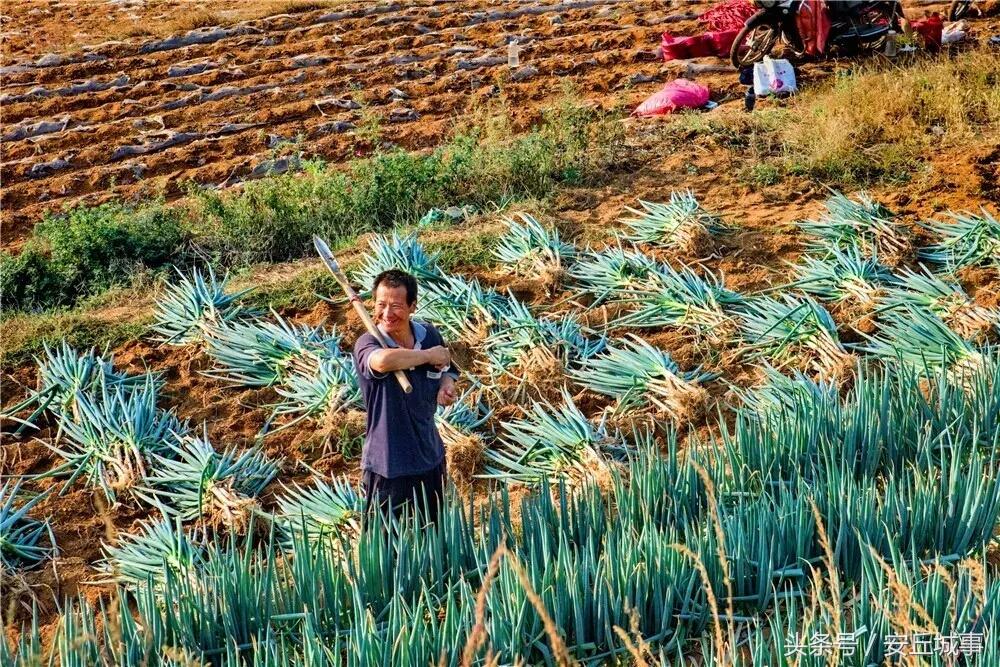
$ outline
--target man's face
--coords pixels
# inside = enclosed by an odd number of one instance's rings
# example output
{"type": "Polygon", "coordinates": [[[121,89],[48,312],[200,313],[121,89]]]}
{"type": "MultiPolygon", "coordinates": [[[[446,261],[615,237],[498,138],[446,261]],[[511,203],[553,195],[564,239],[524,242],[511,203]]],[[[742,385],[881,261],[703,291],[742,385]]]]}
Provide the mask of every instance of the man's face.
{"type": "Polygon", "coordinates": [[[406,288],[402,286],[391,287],[382,282],[378,287],[375,293],[375,322],[380,325],[395,339],[399,335],[408,333],[410,317],[416,310],[416,303],[408,304],[406,297],[406,288]]]}

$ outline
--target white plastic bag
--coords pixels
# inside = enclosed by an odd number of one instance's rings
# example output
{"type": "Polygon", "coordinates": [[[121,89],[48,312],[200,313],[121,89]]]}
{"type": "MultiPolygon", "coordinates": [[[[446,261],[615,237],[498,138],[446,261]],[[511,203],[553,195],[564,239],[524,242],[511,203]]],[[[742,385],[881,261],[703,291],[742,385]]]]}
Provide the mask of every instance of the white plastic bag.
{"type": "Polygon", "coordinates": [[[797,91],[794,71],[790,63],[784,59],[775,59],[765,56],[763,61],[754,64],[754,92],[757,97],[773,94],[784,93],[793,93],[797,91]]]}

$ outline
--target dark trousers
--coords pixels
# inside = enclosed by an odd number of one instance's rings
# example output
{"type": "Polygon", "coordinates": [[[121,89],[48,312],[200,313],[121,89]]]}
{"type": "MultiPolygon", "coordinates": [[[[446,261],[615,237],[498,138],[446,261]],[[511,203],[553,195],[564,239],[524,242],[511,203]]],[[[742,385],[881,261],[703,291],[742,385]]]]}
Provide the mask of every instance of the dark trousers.
{"type": "Polygon", "coordinates": [[[438,518],[444,495],[444,486],[446,467],[443,461],[439,466],[427,472],[414,475],[387,478],[368,470],[363,471],[362,480],[365,496],[366,515],[375,505],[387,520],[391,516],[399,518],[406,507],[415,503],[414,510],[420,512],[429,522],[436,523],[438,518]]]}

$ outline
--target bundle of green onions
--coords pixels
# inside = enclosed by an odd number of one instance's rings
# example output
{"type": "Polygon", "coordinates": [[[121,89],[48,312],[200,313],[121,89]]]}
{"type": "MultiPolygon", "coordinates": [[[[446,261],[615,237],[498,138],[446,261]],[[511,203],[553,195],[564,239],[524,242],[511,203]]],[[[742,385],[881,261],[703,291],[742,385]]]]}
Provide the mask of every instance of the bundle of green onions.
{"type": "Polygon", "coordinates": [[[15,506],[21,482],[5,482],[0,488],[0,574],[7,575],[19,568],[33,567],[56,552],[56,541],[48,521],[40,521],[29,516],[29,512],[45,498],[46,493],[39,494],[16,507],[15,506]],[[48,538],[48,546],[42,543],[43,538],[48,538]]]}
{"type": "Polygon", "coordinates": [[[283,401],[276,405],[265,429],[276,419],[293,415],[297,415],[294,419],[269,432],[274,433],[308,418],[322,422],[325,417],[343,410],[363,407],[362,399],[352,356],[339,354],[323,358],[313,355],[302,356],[292,362],[290,371],[282,384],[274,388],[283,401]]]}
{"type": "Polygon", "coordinates": [[[616,414],[653,405],[674,421],[683,421],[702,411],[707,401],[707,393],[701,385],[715,376],[700,371],[683,372],[666,351],[655,347],[631,333],[620,346],[610,346],[603,354],[584,361],[569,373],[572,380],[594,391],[617,399],[616,414]]]}
{"type": "Polygon", "coordinates": [[[201,544],[184,530],[179,519],[164,518],[145,522],[139,533],[125,534],[113,545],[103,544],[104,558],[96,567],[102,576],[96,583],[119,583],[134,587],[150,585],[160,588],[168,575],[185,579],[196,580],[205,560],[205,554],[201,544]]]}
{"type": "Polygon", "coordinates": [[[521,212],[518,216],[521,222],[509,218],[505,220],[508,226],[506,234],[500,238],[499,243],[494,252],[497,259],[511,271],[529,275],[558,277],[564,267],[572,263],[575,257],[576,249],[572,244],[562,241],[557,229],[547,230],[534,217],[521,212]]]}
{"type": "Polygon", "coordinates": [[[303,538],[309,540],[329,539],[336,541],[342,537],[352,537],[358,534],[364,504],[363,499],[346,479],[333,479],[330,484],[319,478],[311,486],[303,487],[296,483],[284,487],[284,493],[276,497],[277,509],[273,519],[288,537],[288,542],[303,538]]]}
{"type": "Polygon", "coordinates": [[[888,287],[897,283],[893,272],[878,261],[877,257],[864,254],[858,246],[850,246],[842,249],[835,246],[830,248],[825,257],[819,258],[808,255],[802,257],[801,264],[797,267],[798,279],[787,287],[797,287],[825,301],[850,304],[863,309],[872,309],[888,287]]]}
{"type": "Polygon", "coordinates": [[[906,304],[887,312],[878,332],[874,335],[863,334],[868,343],[856,345],[858,350],[890,360],[898,360],[929,373],[946,371],[950,377],[961,383],[962,377],[974,375],[984,365],[984,357],[976,347],[946,325],[939,317],[929,310],[906,304]]]}
{"type": "Polygon", "coordinates": [[[488,423],[493,411],[482,399],[482,388],[475,382],[451,405],[437,410],[436,422],[446,450],[449,477],[460,487],[465,487],[470,484],[479,464],[486,447],[481,433],[476,431],[488,423]]]}
{"type": "Polygon", "coordinates": [[[639,200],[642,210],[626,207],[627,211],[636,217],[623,219],[622,222],[629,228],[625,235],[626,239],[635,242],[670,248],[690,253],[701,253],[711,246],[713,236],[724,231],[725,227],[717,216],[704,210],[691,191],[672,192],[668,203],[656,203],[639,200]]]}
{"type": "Polygon", "coordinates": [[[952,222],[931,221],[919,223],[926,229],[942,239],[939,242],[921,250],[918,254],[921,258],[942,266],[951,271],[968,266],[982,265],[1000,268],[1000,222],[984,208],[980,217],[968,213],[962,214],[951,213],[952,222]]]}
{"type": "Polygon", "coordinates": [[[151,381],[158,390],[163,381],[161,374],[131,375],[115,371],[112,358],[97,355],[93,348],[81,354],[71,347],[63,340],[58,348],[53,349],[43,342],[45,359],[35,359],[38,366],[37,390],[29,390],[28,398],[5,411],[0,417],[22,423],[16,433],[20,433],[25,427],[38,428],[36,421],[47,409],[56,417],[65,413],[74,414],[78,411],[75,404],[78,395],[89,395],[104,388],[119,388],[126,392],[141,388],[151,381]],[[34,407],[32,414],[26,418],[17,418],[17,414],[34,407]]]}
{"type": "Polygon", "coordinates": [[[660,271],[660,264],[653,258],[636,249],[626,250],[619,245],[599,251],[588,251],[572,266],[568,269],[568,275],[579,288],[582,293],[595,295],[595,305],[607,300],[614,301],[625,300],[630,292],[641,288],[652,276],[660,271]]]}
{"type": "Polygon", "coordinates": [[[227,276],[218,281],[213,270],[209,264],[206,278],[198,268],[194,269],[190,278],[178,271],[180,278],[178,283],[167,285],[163,296],[157,300],[154,310],[155,321],[151,328],[160,336],[161,341],[171,345],[184,345],[204,339],[204,326],[257,314],[241,308],[236,302],[252,289],[248,289],[230,294],[226,293],[227,276]]]}
{"type": "Polygon", "coordinates": [[[273,310],[274,322],[258,321],[222,323],[207,329],[206,350],[214,362],[214,368],[203,374],[239,385],[250,386],[269,386],[285,381],[292,372],[295,360],[312,355],[325,358],[339,355],[341,339],[335,328],[330,332],[321,326],[316,327],[289,323],[273,310]]]}
{"type": "Polygon", "coordinates": [[[752,358],[767,358],[779,368],[789,366],[803,370],[813,370],[820,378],[833,379],[852,373],[856,362],[840,342],[836,326],[828,311],[809,296],[800,298],[785,294],[782,298],[760,297],[749,301],[740,318],[740,325],[744,342],[752,358]]]}
{"type": "Polygon", "coordinates": [[[427,253],[417,238],[416,232],[402,236],[394,232],[391,236],[376,235],[369,240],[370,252],[363,257],[361,266],[352,276],[355,282],[362,286],[362,292],[369,292],[372,288],[375,278],[381,273],[390,269],[399,269],[411,274],[422,284],[435,282],[443,277],[443,273],[438,266],[439,256],[435,253],[427,253]]]}
{"type": "Polygon", "coordinates": [[[136,389],[104,384],[92,394],[77,393],[74,414],[63,413],[59,417],[59,429],[65,437],[62,445],[46,443],[49,448],[67,460],[46,475],[69,475],[64,490],[82,475],[90,486],[102,490],[109,502],[115,503],[119,492],[132,489],[146,479],[151,456],[158,454],[169,456],[172,441],[188,432],[188,423],[179,421],[173,411],[163,411],[157,407],[157,383],[148,374],[145,384],[136,389]]]}
{"type": "Polygon", "coordinates": [[[679,271],[666,264],[661,264],[658,270],[640,287],[622,292],[623,299],[627,299],[631,306],[631,311],[612,321],[614,326],[652,327],[675,326],[687,330],[714,343],[725,342],[733,332],[735,327],[732,317],[723,307],[740,307],[743,303],[742,296],[725,288],[721,278],[706,270],[705,277],[698,276],[690,267],[683,265],[679,271]]]}
{"type": "Polygon", "coordinates": [[[495,479],[508,483],[518,482],[536,484],[546,479],[556,480],[564,477],[574,482],[595,478],[608,480],[611,466],[615,460],[623,460],[627,455],[627,449],[623,439],[616,433],[608,433],[603,422],[595,426],[583,414],[575,404],[571,396],[564,390],[562,395],[563,404],[557,407],[547,402],[535,402],[521,420],[501,424],[503,431],[497,447],[484,451],[485,470],[479,477],[495,479]]]}
{"type": "Polygon", "coordinates": [[[814,253],[822,255],[832,248],[846,249],[857,246],[865,256],[874,257],[892,267],[899,266],[912,255],[912,241],[908,230],[893,220],[894,214],[865,193],[860,194],[856,202],[839,193],[835,193],[826,203],[827,212],[817,221],[808,220],[799,222],[800,229],[813,238],[811,248],[814,253]]]}
{"type": "Polygon", "coordinates": [[[898,278],[898,283],[889,289],[883,301],[883,309],[893,309],[908,306],[926,309],[938,316],[964,339],[972,341],[985,341],[995,332],[1000,331],[1000,311],[978,305],[968,295],[959,284],[945,281],[923,267],[920,273],[907,269],[902,270],[898,278]]]}
{"type": "Polygon", "coordinates": [[[593,357],[606,347],[606,337],[591,338],[588,331],[571,315],[536,317],[521,301],[511,298],[509,311],[485,343],[485,352],[489,365],[488,371],[494,382],[511,380],[515,388],[515,401],[529,389],[541,389],[561,383],[566,368],[572,363],[593,357]]]}
{"type": "Polygon", "coordinates": [[[238,454],[233,448],[219,453],[208,441],[207,434],[203,437],[183,436],[175,443],[169,443],[163,452],[150,457],[150,471],[145,480],[135,491],[138,497],[158,507],[166,516],[178,518],[182,521],[198,521],[213,527],[225,526],[237,531],[245,527],[251,514],[258,506],[256,499],[278,473],[280,464],[270,459],[257,447],[238,454]]]}
{"type": "Polygon", "coordinates": [[[509,304],[506,298],[492,290],[482,287],[476,279],[465,279],[459,276],[445,276],[439,281],[426,285],[418,301],[417,316],[430,322],[444,332],[449,339],[470,342],[479,342],[486,338],[490,331],[507,311],[509,304]]]}

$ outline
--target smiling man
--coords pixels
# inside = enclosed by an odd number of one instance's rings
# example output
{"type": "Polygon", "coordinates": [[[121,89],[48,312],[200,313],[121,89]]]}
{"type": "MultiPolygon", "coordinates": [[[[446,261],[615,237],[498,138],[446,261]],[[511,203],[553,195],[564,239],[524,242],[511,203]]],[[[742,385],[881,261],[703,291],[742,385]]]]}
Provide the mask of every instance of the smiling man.
{"type": "Polygon", "coordinates": [[[370,332],[362,335],[355,344],[353,353],[366,410],[366,434],[362,457],[362,479],[368,507],[376,503],[383,513],[399,514],[403,506],[415,498],[418,506],[431,521],[436,521],[443,495],[445,476],[444,446],[435,424],[434,415],[438,405],[450,405],[456,400],[455,381],[458,375],[450,369],[451,355],[438,331],[430,324],[410,319],[416,309],[417,285],[414,277],[400,270],[389,270],[378,275],[373,283],[374,305],[374,321],[390,346],[384,349],[370,332]],[[406,394],[392,373],[402,369],[413,386],[412,393],[406,394]]]}

